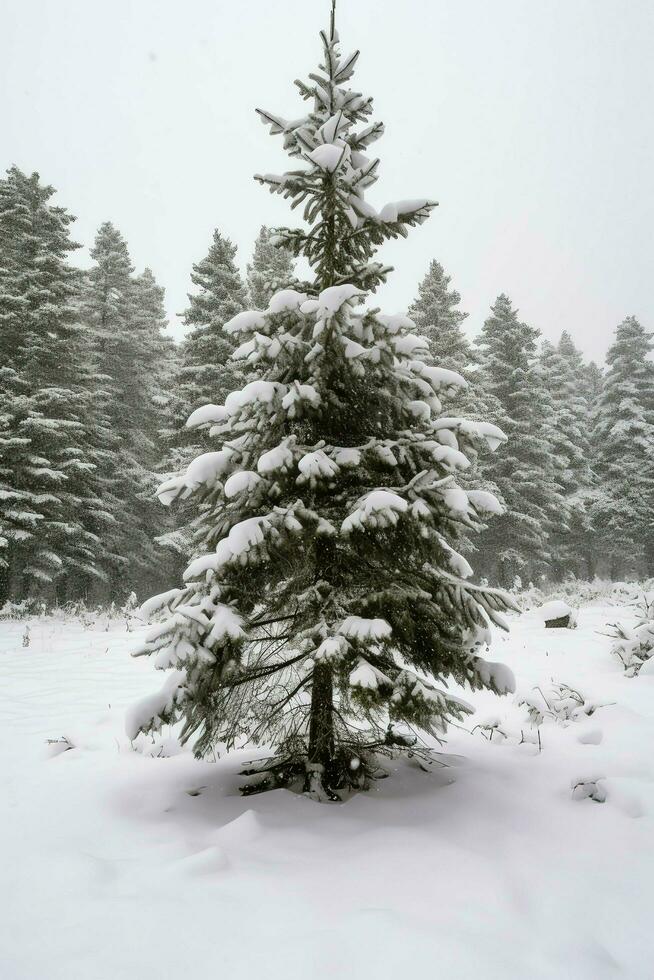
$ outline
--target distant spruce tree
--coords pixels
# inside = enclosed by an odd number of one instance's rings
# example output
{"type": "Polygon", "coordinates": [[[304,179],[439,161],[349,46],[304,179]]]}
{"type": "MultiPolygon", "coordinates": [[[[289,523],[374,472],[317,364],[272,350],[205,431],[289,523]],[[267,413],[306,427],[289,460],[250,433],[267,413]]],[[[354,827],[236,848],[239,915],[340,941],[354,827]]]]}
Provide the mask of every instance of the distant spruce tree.
{"type": "MultiPolygon", "coordinates": [[[[451,412],[462,413],[468,418],[494,422],[502,418],[502,408],[481,381],[478,352],[474,348],[463,330],[463,324],[469,314],[458,308],[461,298],[459,292],[450,287],[451,279],[438,261],[432,259],[427,273],[419,287],[418,297],[409,309],[409,315],[422,335],[428,338],[431,355],[437,363],[460,374],[466,380],[466,387],[453,388],[450,393],[443,393],[443,400],[451,412]]],[[[479,476],[475,467],[469,472],[474,480],[479,476]]],[[[476,460],[476,452],[471,449],[471,457],[476,460]]]]}
{"type": "Polygon", "coordinates": [[[44,516],[37,494],[31,493],[27,486],[20,486],[21,462],[29,450],[30,440],[20,431],[21,405],[25,396],[24,383],[16,370],[9,367],[0,367],[0,605],[10,598],[24,599],[22,577],[22,547],[28,542],[33,542],[44,516]]]}
{"type": "MultiPolygon", "coordinates": [[[[237,247],[216,228],[207,256],[192,267],[191,280],[195,290],[188,295],[189,305],[183,316],[184,324],[191,328],[184,339],[179,352],[177,369],[171,389],[172,395],[170,410],[171,421],[167,436],[166,468],[171,474],[185,469],[191,459],[208,444],[204,433],[187,428],[186,422],[191,413],[199,407],[223,399],[242,384],[243,373],[231,358],[235,347],[233,338],[224,331],[224,325],[238,312],[247,307],[247,291],[235,262],[237,247]]],[[[187,562],[191,549],[191,531],[192,513],[190,507],[178,508],[176,527],[165,534],[163,542],[173,557],[187,562]]]]}
{"type": "MultiPolygon", "coordinates": [[[[593,479],[590,491],[582,490],[584,509],[584,520],[579,532],[579,554],[583,556],[586,566],[586,575],[590,580],[599,574],[603,561],[600,539],[596,535],[596,521],[594,517],[597,503],[602,494],[597,475],[597,447],[594,436],[598,413],[598,404],[603,385],[603,369],[592,361],[582,365],[580,379],[580,391],[587,403],[589,414],[589,426],[588,457],[593,479]]],[[[574,547],[575,528],[574,521],[571,527],[572,547],[574,547]]],[[[606,571],[606,563],[602,572],[606,571]]]]}
{"type": "MultiPolygon", "coordinates": [[[[503,416],[502,408],[483,383],[479,369],[479,357],[463,330],[463,324],[469,314],[459,309],[460,293],[451,287],[451,278],[437,260],[431,260],[428,271],[418,288],[418,297],[409,309],[409,314],[422,336],[428,338],[430,353],[436,363],[459,373],[468,384],[443,391],[440,397],[450,414],[461,414],[470,419],[501,423],[503,416]]],[[[468,446],[468,457],[471,463],[470,469],[460,477],[464,486],[483,486],[492,492],[493,486],[483,478],[483,467],[479,466],[478,454],[481,449],[482,459],[489,446],[468,446]]],[[[469,558],[477,551],[475,535],[461,537],[460,549],[469,558]]]]}
{"type": "Polygon", "coordinates": [[[151,589],[157,581],[167,581],[172,572],[181,570],[175,523],[171,514],[161,514],[161,509],[153,505],[154,492],[163,475],[170,472],[170,438],[176,423],[175,385],[180,365],[180,349],[166,332],[167,322],[164,306],[164,290],[157,282],[151,270],[147,268],[132,280],[132,318],[137,329],[143,331],[144,345],[142,364],[143,386],[147,396],[147,416],[144,420],[144,430],[148,437],[151,454],[144,503],[148,520],[147,533],[154,535],[157,546],[156,572],[149,568],[143,587],[151,589]]]}
{"type": "Polygon", "coordinates": [[[229,749],[246,741],[265,746],[270,758],[247,771],[256,778],[249,791],[279,786],[302,787],[316,799],[335,799],[379,773],[379,753],[418,751],[416,729],[435,737],[470,708],[447,690],[448,678],[501,693],[514,688],[510,671],[481,657],[489,626],[510,603],[505,594],[469,582],[470,566],[455,549],[461,533],[477,530],[500,508],[490,493],[461,487],[457,475],[467,467],[465,450],[485,439],[497,446],[505,438],[494,425],[441,415],[440,393],[465,384],[459,374],[432,365],[427,342],[407,317],[360,306],[390,270],[372,259],[378,245],[426,219],[434,205],[427,199],[389,203],[378,212],[364,196],[375,180],[379,162],[366,154],[384,127],[370,122],[371,100],[348,88],[359,53],[341,57],[332,13],[331,29],[321,34],[324,55],[318,72],[297,86],[309,105],[303,117],[290,122],[265,111],[260,115],[295,160],[291,172],[257,178],[295,204],[303,201],[308,228],[275,229],[282,243],[311,264],[312,278],[305,291],[286,289],[273,295],[265,311],[238,312],[224,327],[240,343],[233,357],[248,371],[245,385],[220,404],[202,405],[189,419],[190,426],[208,429],[215,448],[194,459],[185,473],[159,488],[163,502],[186,496],[196,507],[195,554],[179,587],[146,603],[146,611],[160,620],[136,654],[156,653],[156,667],[171,670],[163,689],[129,711],[129,736],[182,719],[182,740],[192,738],[198,756],[220,743],[229,749]]]}
{"type": "Polygon", "coordinates": [[[158,284],[151,270],[146,267],[142,273],[134,278],[132,284],[132,319],[135,329],[142,338],[142,371],[144,383],[149,386],[149,398],[152,405],[153,423],[157,426],[168,421],[169,407],[171,403],[171,386],[179,366],[179,350],[172,338],[166,331],[168,324],[164,306],[165,292],[164,288],[158,284]]]}
{"type": "Polygon", "coordinates": [[[262,226],[255,242],[252,260],[247,267],[247,285],[249,304],[256,309],[265,310],[272,295],[281,289],[293,284],[294,276],[294,263],[292,254],[286,249],[276,245],[274,237],[269,228],[262,226]]]}
{"type": "Polygon", "coordinates": [[[442,366],[463,374],[476,359],[470,342],[462,329],[462,325],[469,314],[458,309],[461,297],[458,291],[450,288],[451,277],[445,273],[443,266],[437,260],[432,260],[427,273],[420,285],[418,298],[407,311],[422,335],[428,338],[431,356],[442,366]]]}
{"type": "Polygon", "coordinates": [[[115,517],[113,532],[109,535],[107,557],[110,570],[112,599],[134,590],[139,593],[159,580],[161,558],[152,539],[165,529],[152,494],[161,470],[162,445],[159,432],[165,427],[169,397],[171,342],[163,332],[166,322],[163,307],[163,293],[149,270],[136,278],[125,240],[113,225],[107,221],[100,228],[91,254],[95,264],[87,273],[83,310],[92,338],[96,369],[103,385],[113,440],[102,473],[104,493],[115,517]]]}
{"type": "Polygon", "coordinates": [[[224,324],[247,306],[246,290],[235,262],[236,247],[216,229],[207,256],[193,267],[191,278],[195,291],[189,295],[189,305],[184,314],[184,323],[191,328],[184,340],[181,352],[181,362],[176,384],[176,411],[178,427],[183,429],[187,417],[196,407],[225,398],[228,393],[239,385],[238,370],[230,358],[235,346],[233,340],[224,330],[224,324]]]}
{"type": "Polygon", "coordinates": [[[541,353],[543,380],[549,394],[553,411],[550,428],[552,454],[557,482],[561,487],[565,508],[565,523],[554,528],[551,535],[551,565],[554,578],[563,579],[567,573],[593,578],[596,571],[597,542],[594,534],[589,512],[593,501],[594,475],[591,465],[590,439],[591,433],[591,409],[584,388],[586,365],[568,333],[564,331],[557,345],[543,343],[541,353]]]}
{"type": "Polygon", "coordinates": [[[602,385],[602,371],[594,361],[586,362],[582,354],[576,347],[569,333],[564,330],[558,344],[559,352],[568,366],[569,374],[570,409],[574,422],[573,428],[575,444],[581,452],[576,470],[578,482],[576,489],[569,487],[571,507],[568,519],[569,529],[565,544],[568,552],[567,569],[592,580],[597,574],[599,562],[598,545],[592,518],[592,511],[596,495],[597,480],[594,462],[595,457],[592,438],[595,405],[602,385]]]}
{"type": "Polygon", "coordinates": [[[614,580],[627,572],[654,575],[654,370],[652,333],[645,330],[635,316],[627,316],[617,328],[614,341],[607,355],[607,369],[597,403],[593,437],[598,485],[598,497],[592,514],[602,553],[608,560],[609,571],[614,580]]]}
{"type": "Polygon", "coordinates": [[[603,371],[593,360],[589,363],[582,365],[581,375],[582,391],[592,412],[596,405],[598,399],[602,391],[603,383],[603,371]]]}
{"type": "Polygon", "coordinates": [[[497,299],[476,341],[482,362],[480,382],[502,408],[503,417],[497,420],[509,438],[508,449],[500,455],[487,458],[482,465],[482,475],[496,487],[506,511],[482,534],[479,545],[483,570],[499,579],[503,585],[510,586],[517,575],[524,580],[548,573],[552,565],[551,539],[553,532],[565,523],[562,492],[552,455],[552,406],[537,359],[538,331],[520,320],[508,297],[502,293],[497,299]]]}
{"type": "Polygon", "coordinates": [[[39,174],[26,175],[14,166],[0,182],[0,318],[5,362],[0,382],[2,501],[2,594],[16,599],[34,595],[50,600],[63,582],[79,593],[90,580],[103,576],[103,530],[112,520],[99,491],[97,430],[101,423],[102,412],[87,336],[79,321],[77,303],[81,275],[68,263],[68,255],[78,247],[70,238],[69,228],[74,219],[64,208],[51,204],[54,188],[41,184],[39,174]]]}

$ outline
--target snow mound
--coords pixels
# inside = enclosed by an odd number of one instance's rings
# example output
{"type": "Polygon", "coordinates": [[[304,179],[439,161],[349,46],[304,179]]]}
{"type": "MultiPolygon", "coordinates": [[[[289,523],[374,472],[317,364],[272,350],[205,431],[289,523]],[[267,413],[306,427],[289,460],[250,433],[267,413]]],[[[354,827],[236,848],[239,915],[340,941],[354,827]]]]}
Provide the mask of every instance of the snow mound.
{"type": "MultiPolygon", "coordinates": [[[[480,976],[479,949],[485,948],[483,979],[522,980],[535,976],[553,978],[646,977],[654,950],[650,926],[654,889],[652,867],[654,660],[634,679],[623,679],[604,630],[617,619],[635,630],[639,616],[628,603],[611,600],[588,605],[577,632],[547,630],[537,618],[515,617],[506,638],[492,627],[502,658],[515,673],[521,690],[541,687],[549,701],[552,676],[588,693],[599,706],[590,718],[566,725],[542,724],[541,751],[525,725],[524,709],[488,690],[469,690],[453,683],[441,694],[423,691],[424,699],[463,695],[476,707],[475,718],[449,729],[447,745],[428,774],[410,762],[392,762],[393,774],[353,801],[326,809],[285,790],[245,799],[238,797],[236,773],[250,763],[252,752],[197,761],[190,746],[164,751],[165,740],[140,735],[131,746],[123,729],[125,707],[152,687],[152,665],[127,653],[148,631],[100,616],[90,626],[74,619],[32,618],[30,648],[21,647],[25,621],[0,622],[0,682],[6,695],[0,749],[6,785],[0,804],[5,892],[10,898],[0,931],[3,962],[9,963],[8,977],[59,980],[80,976],[108,980],[123,976],[222,975],[226,962],[236,964],[238,980],[260,976],[263,962],[271,980],[303,980],[326,922],[333,922],[337,941],[348,949],[350,972],[362,980],[380,980],[402,951],[404,974],[418,978],[428,963],[445,962],[453,979],[480,976]],[[446,876],[449,899],[434,909],[429,884],[446,876]],[[292,919],[297,958],[289,967],[288,947],[278,941],[292,919]],[[516,942],[516,901],[527,895],[529,907],[516,942]],[[46,738],[60,740],[53,758],[43,752],[46,738]],[[264,932],[252,929],[253,894],[264,932]],[[215,942],[217,898],[221,916],[220,943],[215,942]],[[470,734],[478,720],[492,727],[470,734]],[[61,921],[78,924],[70,936],[61,921]],[[535,888],[533,854],[539,856],[535,888]],[[65,735],[76,747],[66,752],[65,735]],[[188,788],[206,786],[198,796],[188,788]]],[[[375,690],[355,686],[353,696],[365,698],[375,690]]],[[[168,743],[176,743],[176,729],[165,730],[168,743]]]]}
{"type": "Polygon", "coordinates": [[[260,474],[265,475],[279,471],[288,470],[293,464],[293,453],[286,445],[282,444],[266,452],[260,457],[257,463],[257,469],[260,474]]]}
{"type": "Polygon", "coordinates": [[[265,328],[266,321],[263,312],[251,310],[249,311],[241,311],[224,324],[223,328],[226,333],[231,334],[236,334],[256,331],[265,328]]]}
{"type": "Polygon", "coordinates": [[[311,487],[315,486],[317,482],[324,479],[328,480],[333,478],[339,473],[339,466],[321,450],[317,450],[303,456],[298,463],[298,468],[300,471],[300,475],[297,480],[298,484],[307,482],[311,487]]]}
{"type": "Polygon", "coordinates": [[[542,622],[546,622],[572,615],[574,610],[564,600],[551,600],[534,609],[531,614],[542,622]]]}
{"type": "Polygon", "coordinates": [[[186,679],[185,671],[181,670],[171,671],[160,691],[147,696],[129,707],[126,712],[125,719],[125,732],[130,740],[134,740],[142,728],[152,722],[163,721],[169,712],[173,709],[180,690],[186,679]]]}
{"type": "Polygon", "coordinates": [[[318,318],[328,317],[338,312],[344,304],[348,301],[365,295],[362,291],[352,284],[347,284],[329,287],[321,291],[318,298],[318,318]]]}
{"type": "Polygon", "coordinates": [[[292,289],[286,289],[275,293],[269,300],[268,312],[272,314],[278,314],[284,312],[295,311],[300,309],[307,299],[307,295],[292,289]]]}
{"type": "Polygon", "coordinates": [[[345,619],[339,628],[339,633],[344,636],[351,639],[366,640],[381,640],[390,636],[392,631],[389,623],[380,618],[369,619],[353,615],[345,619]]]}
{"type": "Polygon", "coordinates": [[[256,473],[252,471],[239,471],[228,478],[225,483],[224,489],[225,498],[230,499],[242,493],[250,493],[261,481],[261,477],[256,473]]]}
{"type": "Polygon", "coordinates": [[[229,465],[232,454],[225,450],[220,450],[203,454],[197,457],[189,464],[184,478],[187,486],[193,488],[198,487],[203,484],[211,485],[225,472],[229,465]]]}
{"type": "Polygon", "coordinates": [[[227,870],[229,866],[229,861],[223,849],[217,845],[213,845],[186,857],[173,862],[166,870],[172,876],[191,877],[208,875],[227,870]]]}
{"type": "Polygon", "coordinates": [[[406,513],[409,508],[407,501],[394,492],[386,490],[375,490],[367,494],[359,503],[356,509],[343,521],[341,529],[343,534],[347,535],[356,529],[361,529],[367,526],[376,527],[384,527],[396,524],[399,515],[406,513]]]}
{"type": "Polygon", "coordinates": [[[208,404],[200,407],[190,414],[186,422],[186,428],[196,428],[200,426],[212,423],[219,423],[225,420],[228,414],[224,406],[220,406],[212,404],[208,404]]]}
{"type": "Polygon", "coordinates": [[[329,143],[321,144],[308,155],[311,161],[324,170],[328,172],[334,172],[339,166],[343,162],[349,158],[349,148],[347,144],[343,142],[341,144],[337,143],[329,143]]]}
{"type": "Polygon", "coordinates": [[[252,843],[262,835],[263,829],[260,819],[256,812],[250,809],[246,811],[214,832],[214,839],[223,847],[229,849],[252,843]]]}

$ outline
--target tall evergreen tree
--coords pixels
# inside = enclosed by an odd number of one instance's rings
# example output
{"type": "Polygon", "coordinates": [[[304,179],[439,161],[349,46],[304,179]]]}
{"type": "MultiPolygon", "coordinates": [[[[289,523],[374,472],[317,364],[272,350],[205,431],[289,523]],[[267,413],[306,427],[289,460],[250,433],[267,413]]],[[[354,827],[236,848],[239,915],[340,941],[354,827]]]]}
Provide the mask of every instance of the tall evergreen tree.
{"type": "Polygon", "coordinates": [[[114,529],[107,542],[107,560],[111,570],[112,596],[149,588],[158,581],[161,558],[152,540],[162,527],[161,516],[152,500],[162,453],[159,434],[164,425],[170,369],[171,343],[163,333],[166,323],[163,308],[163,293],[149,270],[135,278],[127,246],[119,231],[108,221],[100,227],[91,255],[96,263],[88,273],[83,309],[93,340],[97,371],[101,374],[113,439],[102,471],[104,495],[111,505],[115,520],[114,529]]]}
{"type": "MultiPolygon", "coordinates": [[[[461,298],[459,292],[450,287],[451,279],[438,261],[432,259],[428,272],[420,285],[418,298],[409,309],[409,315],[423,336],[428,338],[431,357],[439,364],[460,373],[467,383],[467,387],[458,387],[443,396],[451,412],[462,413],[473,419],[492,421],[502,418],[502,408],[483,384],[479,370],[479,357],[463,330],[462,326],[468,314],[458,308],[461,298]]],[[[474,467],[469,473],[474,480],[478,475],[474,467]]]]}
{"type": "Polygon", "coordinates": [[[502,293],[496,300],[477,340],[482,360],[481,383],[502,408],[503,418],[498,420],[509,439],[509,449],[499,456],[487,459],[482,466],[483,475],[494,484],[505,507],[505,512],[483,534],[480,545],[483,571],[498,577],[505,586],[511,585],[516,576],[533,578],[550,570],[552,558],[549,536],[563,522],[561,489],[552,457],[552,407],[536,357],[539,332],[520,320],[508,297],[502,293]]]}
{"type": "Polygon", "coordinates": [[[617,327],[615,339],[607,355],[607,368],[597,406],[593,437],[599,488],[593,516],[602,552],[609,560],[609,571],[614,579],[626,571],[654,574],[654,371],[652,333],[645,330],[635,316],[629,316],[617,327]]]}
{"type": "Polygon", "coordinates": [[[91,256],[95,263],[86,276],[83,304],[84,315],[92,334],[97,367],[111,389],[108,405],[112,424],[118,433],[127,413],[121,401],[122,388],[131,403],[138,395],[138,345],[132,333],[130,324],[132,277],[133,269],[126,243],[118,230],[109,222],[104,222],[98,231],[91,256]],[[123,371],[128,372],[123,382],[123,371]]]}
{"type": "Polygon", "coordinates": [[[142,273],[134,278],[132,284],[132,320],[137,334],[143,338],[142,347],[142,372],[144,380],[149,387],[149,397],[154,407],[155,424],[159,424],[166,415],[171,401],[170,389],[177,371],[179,351],[172,338],[166,332],[168,322],[164,307],[165,290],[158,284],[151,270],[146,267],[142,273]]]}
{"type": "MultiPolygon", "coordinates": [[[[22,435],[19,428],[19,398],[22,394],[20,375],[12,368],[3,366],[0,370],[0,606],[12,595],[12,563],[15,570],[14,585],[18,577],[17,553],[21,543],[33,539],[44,516],[35,495],[26,488],[19,488],[18,472],[21,459],[29,448],[29,439],[22,435]]],[[[20,593],[15,598],[24,598],[20,593]]]]}
{"type": "Polygon", "coordinates": [[[70,238],[69,228],[74,218],[65,209],[51,204],[54,188],[42,185],[38,174],[26,175],[14,166],[0,183],[0,310],[5,366],[1,379],[3,512],[6,541],[2,593],[17,598],[32,595],[53,598],[53,583],[68,579],[80,583],[101,575],[101,530],[112,519],[99,497],[97,478],[98,454],[94,436],[100,408],[86,335],[78,320],[76,303],[80,274],[67,262],[70,252],[78,247],[70,238]]]}
{"type": "Polygon", "coordinates": [[[552,455],[557,481],[563,492],[565,508],[565,524],[554,528],[551,537],[552,569],[556,578],[563,578],[568,572],[593,578],[596,570],[596,543],[591,524],[589,512],[593,497],[594,476],[591,467],[590,441],[591,411],[584,389],[586,365],[568,333],[564,332],[556,346],[546,342],[542,344],[541,359],[544,382],[551,400],[553,412],[550,428],[552,455]]]}
{"type": "Polygon", "coordinates": [[[164,308],[164,289],[157,282],[151,270],[147,268],[131,282],[131,307],[130,318],[135,336],[140,339],[139,371],[141,383],[141,405],[138,415],[140,428],[147,438],[150,446],[150,468],[159,472],[165,465],[161,455],[167,447],[167,439],[174,421],[175,402],[174,390],[180,366],[180,350],[166,331],[168,323],[164,308]]]}
{"type": "Polygon", "coordinates": [[[207,256],[193,267],[191,278],[195,291],[189,295],[189,305],[184,314],[184,323],[191,328],[183,343],[181,364],[176,387],[178,425],[183,427],[190,412],[201,405],[222,399],[238,385],[239,378],[234,365],[230,360],[234,345],[233,340],[224,331],[224,324],[247,305],[246,290],[235,262],[236,247],[216,229],[207,256]]]}
{"type": "Polygon", "coordinates": [[[461,298],[459,292],[450,288],[451,277],[445,273],[442,265],[437,260],[431,260],[428,272],[420,285],[418,298],[409,309],[409,314],[422,335],[428,337],[431,357],[444,367],[463,373],[476,360],[471,345],[462,328],[462,324],[469,315],[458,308],[461,298]]]}
{"type": "Polygon", "coordinates": [[[180,557],[186,553],[171,515],[161,514],[160,508],[153,508],[153,492],[160,480],[160,475],[170,472],[170,440],[176,424],[176,407],[175,388],[181,361],[179,348],[166,333],[167,322],[164,306],[164,290],[157,282],[151,270],[147,268],[133,280],[132,289],[133,321],[149,341],[143,355],[142,366],[143,382],[148,400],[148,416],[144,421],[145,430],[148,435],[151,453],[144,502],[150,521],[155,521],[155,528],[148,524],[147,534],[156,534],[157,552],[156,573],[147,573],[149,588],[158,580],[167,580],[172,571],[180,573],[183,568],[180,557]]]}
{"type": "Polygon", "coordinates": [[[593,361],[583,365],[581,373],[582,391],[592,412],[602,391],[603,381],[603,370],[593,361]]]}
{"type": "Polygon", "coordinates": [[[292,254],[286,249],[276,246],[274,236],[266,226],[262,226],[255,242],[252,260],[247,267],[247,284],[249,304],[256,309],[265,310],[272,295],[281,289],[293,284],[294,274],[294,266],[292,254]]]}
{"type": "MultiPolygon", "coordinates": [[[[580,532],[580,538],[578,551],[585,559],[587,578],[592,579],[599,573],[602,560],[601,540],[597,537],[595,514],[597,503],[602,495],[597,476],[597,447],[594,434],[598,413],[598,405],[603,385],[603,369],[592,361],[581,365],[580,390],[587,403],[589,415],[588,424],[589,435],[588,444],[588,456],[592,477],[591,489],[582,491],[584,510],[584,520],[580,532]]],[[[571,528],[573,540],[575,528],[574,521],[571,528]]],[[[574,548],[574,539],[571,544],[574,548]]]]}
{"type": "Polygon", "coordinates": [[[303,118],[288,122],[265,111],[260,114],[297,162],[290,173],[258,178],[296,203],[304,201],[309,228],[277,229],[282,242],[311,262],[313,278],[308,291],[285,290],[273,296],[265,312],[246,310],[225,326],[241,343],[234,357],[248,366],[250,381],[221,405],[202,406],[189,419],[191,426],[209,426],[219,448],[194,460],[185,475],[167,482],[159,491],[164,502],[189,493],[198,502],[196,556],[185,573],[183,586],[148,603],[162,618],[139,652],[157,652],[157,667],[173,669],[161,693],[134,708],[127,722],[130,735],[183,717],[182,738],[195,737],[195,752],[201,755],[217,742],[232,747],[246,738],[273,748],[276,754],[259,769],[258,789],[296,783],[321,799],[364,784],[376,770],[376,753],[415,745],[414,727],[435,736],[469,708],[445,689],[446,678],[500,692],[513,688],[510,671],[479,656],[493,622],[510,601],[501,593],[467,582],[471,569],[454,548],[462,530],[475,530],[499,506],[491,494],[459,487],[456,474],[468,465],[463,450],[483,437],[498,445],[504,437],[495,426],[440,416],[439,392],[465,383],[458,374],[430,365],[427,339],[415,335],[410,319],[361,307],[366,291],[384,279],[389,269],[371,260],[378,245],[426,219],[434,204],[426,199],[388,204],[379,212],[363,196],[375,179],[378,163],[364,153],[383,128],[369,121],[372,100],[346,88],[359,54],[341,57],[332,15],[331,29],[321,34],[324,57],[318,73],[297,87],[310,106],[303,118]]]}

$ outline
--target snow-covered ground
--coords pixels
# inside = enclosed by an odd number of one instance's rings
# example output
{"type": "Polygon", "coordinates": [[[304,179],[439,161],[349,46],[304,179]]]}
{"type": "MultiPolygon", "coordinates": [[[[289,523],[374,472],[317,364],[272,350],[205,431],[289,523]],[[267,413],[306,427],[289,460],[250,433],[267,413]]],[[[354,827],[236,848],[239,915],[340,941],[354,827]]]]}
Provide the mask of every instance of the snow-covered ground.
{"type": "Polygon", "coordinates": [[[492,656],[515,669],[520,695],[564,681],[600,708],[566,725],[547,718],[540,727],[541,752],[523,706],[488,694],[464,694],[479,710],[464,729],[452,729],[443,758],[449,765],[427,774],[404,762],[391,777],[342,805],[319,805],[285,790],[243,799],[237,792],[243,756],[198,763],[169,736],[131,746],[124,734],[124,709],[162,682],[148,661],[129,659],[138,635],[117,624],[108,631],[49,619],[31,621],[30,646],[21,646],[25,623],[0,623],[0,843],[1,855],[0,976],[5,980],[166,980],[170,978],[376,978],[444,977],[453,980],[599,980],[616,977],[650,980],[654,975],[654,675],[648,663],[638,678],[626,678],[608,652],[612,641],[598,633],[609,621],[633,622],[633,613],[613,607],[582,608],[577,631],[549,630],[532,613],[513,620],[511,637],[497,635],[492,656]],[[573,783],[597,780],[602,803],[573,797],[573,783]]]}

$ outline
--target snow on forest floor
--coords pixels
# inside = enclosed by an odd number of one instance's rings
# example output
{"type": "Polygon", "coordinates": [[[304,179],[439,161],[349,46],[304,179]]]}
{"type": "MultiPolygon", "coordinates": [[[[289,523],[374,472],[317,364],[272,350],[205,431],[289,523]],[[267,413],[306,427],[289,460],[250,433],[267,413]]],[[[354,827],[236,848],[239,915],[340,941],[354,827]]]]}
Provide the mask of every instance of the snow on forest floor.
{"type": "Polygon", "coordinates": [[[181,977],[252,978],[389,978],[446,977],[450,980],[573,980],[654,977],[654,672],[647,664],[638,678],[627,679],[609,653],[610,639],[598,633],[610,622],[634,623],[631,610],[590,606],[581,609],[578,630],[548,630],[530,613],[513,620],[511,636],[497,635],[491,656],[514,668],[520,694],[564,681],[601,708],[567,726],[547,719],[540,727],[542,752],[530,741],[519,744],[521,729],[530,738],[524,707],[484,692],[464,695],[479,709],[464,729],[451,729],[444,757],[450,765],[427,775],[406,763],[392,765],[393,775],[344,804],[320,805],[284,790],[244,799],[237,792],[243,756],[199,763],[168,734],[154,744],[141,736],[135,751],[123,733],[125,707],[161,684],[150,663],[128,657],[137,635],[116,624],[108,631],[50,619],[31,620],[30,647],[22,648],[24,622],[0,622],[0,841],[1,857],[0,976],[5,980],[162,980],[181,977]],[[573,799],[572,783],[597,779],[607,802],[573,799]],[[477,728],[478,723],[498,723],[509,738],[477,728]]]}

